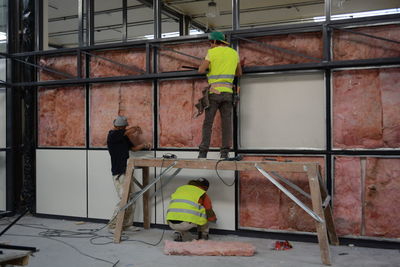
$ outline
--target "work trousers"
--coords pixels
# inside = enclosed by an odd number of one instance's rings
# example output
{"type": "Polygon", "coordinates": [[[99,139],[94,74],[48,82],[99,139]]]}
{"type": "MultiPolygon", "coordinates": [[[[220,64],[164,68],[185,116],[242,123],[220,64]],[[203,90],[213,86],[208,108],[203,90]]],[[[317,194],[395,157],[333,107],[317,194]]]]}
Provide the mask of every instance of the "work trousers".
{"type": "Polygon", "coordinates": [[[182,236],[183,239],[185,235],[187,235],[189,230],[196,227],[198,228],[197,231],[202,233],[203,236],[208,236],[209,230],[209,224],[207,223],[201,226],[190,222],[183,222],[176,224],[172,223],[168,221],[169,227],[177,232],[179,232],[182,236]]]}
{"type": "Polygon", "coordinates": [[[220,94],[209,94],[209,107],[205,111],[205,118],[203,123],[202,134],[202,141],[199,147],[200,151],[204,153],[208,152],[210,144],[211,138],[212,128],[214,120],[217,110],[219,110],[221,117],[222,139],[221,153],[228,153],[230,149],[232,136],[232,126],[233,94],[224,92],[220,94]]]}
{"type": "MultiPolygon", "coordinates": [[[[114,229],[116,225],[116,216],[120,208],[120,204],[122,197],[123,191],[123,187],[125,180],[125,174],[120,174],[122,175],[117,175],[113,176],[113,181],[119,200],[119,201],[116,206],[115,209],[108,226],[110,229],[114,229]]],[[[125,216],[123,222],[123,229],[128,228],[128,227],[133,225],[133,219],[135,208],[135,203],[132,204],[132,205],[125,210],[125,216]]],[[[128,199],[131,199],[133,194],[135,193],[134,183],[135,182],[131,181],[130,192],[130,198],[128,199]]],[[[133,176],[132,179],[134,179],[133,176]]]]}

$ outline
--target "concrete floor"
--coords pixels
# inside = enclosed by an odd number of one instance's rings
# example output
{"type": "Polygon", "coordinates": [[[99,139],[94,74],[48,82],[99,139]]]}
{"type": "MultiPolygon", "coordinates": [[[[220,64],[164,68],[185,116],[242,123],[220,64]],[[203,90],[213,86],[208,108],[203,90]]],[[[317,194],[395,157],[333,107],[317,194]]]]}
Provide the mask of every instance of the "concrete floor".
{"type": "MultiPolygon", "coordinates": [[[[40,237],[46,230],[42,228],[48,228],[78,232],[82,229],[94,229],[101,228],[105,224],[88,223],[80,224],[70,221],[38,218],[30,216],[26,216],[20,220],[18,224],[13,226],[6,234],[0,237],[0,242],[12,245],[31,246],[41,249],[30,258],[29,267],[88,267],[92,266],[101,267],[106,266],[110,267],[119,259],[118,267],[152,267],[156,266],[169,267],[201,267],[205,266],[232,267],[254,266],[283,267],[303,267],[322,266],[320,258],[319,245],[310,243],[291,242],[294,248],[286,251],[277,251],[271,250],[275,240],[240,237],[232,235],[212,235],[210,239],[221,241],[239,241],[252,243],[257,249],[256,255],[251,257],[189,256],[168,256],[163,254],[163,242],[156,246],[141,243],[132,240],[141,240],[150,243],[158,243],[164,231],[159,229],[142,230],[129,235],[129,241],[125,241],[119,244],[110,243],[102,245],[93,245],[91,241],[96,244],[111,242],[112,235],[108,233],[106,229],[97,232],[98,238],[90,240],[88,236],[66,237],[40,237]],[[95,257],[99,259],[91,258],[87,256],[95,257]]],[[[377,249],[343,246],[331,247],[332,266],[355,267],[385,267],[400,266],[400,250],[393,250],[377,249]]],[[[8,223],[7,219],[1,219],[0,224],[0,229],[4,229],[8,223]]],[[[172,231],[165,231],[164,239],[171,239],[172,231]]],[[[52,231],[52,234],[58,235],[67,232],[52,231]]]]}

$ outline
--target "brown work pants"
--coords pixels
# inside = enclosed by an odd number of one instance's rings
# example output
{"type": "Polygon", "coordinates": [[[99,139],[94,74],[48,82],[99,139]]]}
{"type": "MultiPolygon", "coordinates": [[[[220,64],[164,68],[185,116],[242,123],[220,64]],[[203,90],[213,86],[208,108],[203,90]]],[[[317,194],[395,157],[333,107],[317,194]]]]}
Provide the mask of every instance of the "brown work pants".
{"type": "Polygon", "coordinates": [[[221,117],[222,139],[221,154],[229,152],[231,144],[232,134],[232,123],[233,97],[232,93],[227,93],[226,92],[219,94],[209,94],[209,107],[205,111],[205,118],[203,123],[202,134],[202,141],[199,147],[200,151],[204,153],[208,152],[210,144],[211,138],[212,128],[214,120],[215,115],[218,109],[220,112],[221,117]]]}

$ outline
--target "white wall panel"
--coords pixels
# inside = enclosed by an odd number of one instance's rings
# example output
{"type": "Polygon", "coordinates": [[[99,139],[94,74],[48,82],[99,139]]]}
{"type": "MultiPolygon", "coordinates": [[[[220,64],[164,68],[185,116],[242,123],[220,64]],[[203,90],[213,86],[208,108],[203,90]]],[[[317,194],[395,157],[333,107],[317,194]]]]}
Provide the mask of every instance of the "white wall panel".
{"type": "Polygon", "coordinates": [[[322,149],[326,147],[325,134],[325,99],[324,78],[323,73],[304,73],[300,74],[272,74],[261,76],[252,76],[241,79],[240,122],[240,147],[248,149],[277,148],[288,148],[292,149],[311,148],[322,149]]]}
{"type": "Polygon", "coordinates": [[[37,213],[83,217],[87,217],[86,171],[86,150],[43,150],[41,149],[36,151],[36,156],[37,164],[36,168],[37,182],[36,188],[37,198],[37,213]]]}
{"type": "Polygon", "coordinates": [[[6,91],[4,88],[0,88],[0,147],[6,147],[6,91]]]}
{"type": "Polygon", "coordinates": [[[1,153],[0,151],[0,210],[6,210],[6,152],[2,151],[1,153]]]}
{"type": "MultiPolygon", "coordinates": [[[[171,194],[175,191],[177,187],[187,184],[189,180],[201,177],[208,179],[210,183],[210,187],[207,193],[212,201],[213,207],[218,219],[216,223],[210,223],[210,227],[215,229],[234,230],[235,228],[235,186],[228,187],[219,180],[214,170],[205,170],[183,169],[172,181],[163,187],[164,205],[163,208],[161,196],[159,193],[156,198],[156,208],[157,224],[166,224],[163,215],[166,216],[166,212],[170,199],[171,194]]],[[[234,181],[234,171],[218,171],[219,175],[223,178],[225,182],[229,184],[234,181]]],[[[180,158],[197,158],[198,152],[178,152],[170,152],[175,154],[180,158]]],[[[209,152],[207,157],[217,159],[219,156],[219,152],[209,152]]],[[[168,151],[157,151],[157,157],[160,157],[168,151]]],[[[161,187],[161,183],[157,183],[157,190],[160,191],[161,187]]],[[[169,172],[169,174],[173,174],[174,169],[169,172]]],[[[158,174],[161,169],[157,169],[158,174]]],[[[165,179],[170,175],[166,175],[164,179],[165,179]]]]}
{"type": "MultiPolygon", "coordinates": [[[[110,156],[107,150],[98,150],[94,151],[88,151],[88,218],[108,219],[111,218],[114,209],[119,200],[114,188],[112,177],[110,156]]],[[[136,204],[136,208],[134,218],[134,222],[143,222],[142,202],[140,199],[136,204]]],[[[142,151],[138,152],[131,152],[131,157],[153,157],[154,152],[149,152],[142,151]]],[[[139,170],[135,170],[135,176],[138,181],[142,183],[142,171],[138,169],[139,170]]],[[[150,171],[150,180],[153,179],[154,174],[150,171]]],[[[150,204],[150,212],[153,210],[150,204]]]]}

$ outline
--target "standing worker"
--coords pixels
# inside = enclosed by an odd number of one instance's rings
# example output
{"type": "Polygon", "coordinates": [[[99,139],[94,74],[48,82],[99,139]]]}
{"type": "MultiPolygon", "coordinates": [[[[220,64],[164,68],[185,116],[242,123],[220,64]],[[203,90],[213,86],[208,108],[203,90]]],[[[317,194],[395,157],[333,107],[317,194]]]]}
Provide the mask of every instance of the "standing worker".
{"type": "Polygon", "coordinates": [[[202,130],[202,141],[199,147],[200,150],[198,158],[206,158],[210,143],[212,127],[216,111],[219,110],[221,115],[222,137],[222,146],[220,150],[221,158],[228,158],[228,154],[230,149],[232,137],[232,121],[233,99],[233,83],[235,76],[241,77],[242,71],[238,53],[233,49],[229,47],[229,43],[225,41],[225,35],[221,32],[210,32],[209,37],[211,47],[208,51],[205,58],[199,67],[198,72],[205,73],[209,69],[207,76],[209,85],[209,107],[205,109],[205,117],[202,130]]]}
{"type": "MultiPolygon", "coordinates": [[[[127,161],[129,158],[129,150],[136,151],[152,148],[150,143],[143,143],[138,145],[134,145],[131,140],[136,138],[142,133],[141,128],[137,126],[126,128],[128,125],[127,118],[123,116],[117,116],[113,123],[115,128],[109,131],[107,139],[107,145],[111,160],[111,165],[112,177],[116,192],[120,200],[122,197],[125,174],[127,166],[127,161]]],[[[134,230],[133,223],[133,219],[135,207],[134,202],[126,211],[123,223],[123,231],[134,230]]],[[[120,201],[116,206],[113,216],[108,225],[110,232],[114,231],[116,224],[116,216],[119,210],[120,201]]],[[[134,194],[134,184],[132,181],[130,189],[130,194],[134,194]]]]}
{"type": "Polygon", "coordinates": [[[174,230],[174,241],[183,241],[183,238],[190,229],[197,227],[198,235],[198,239],[208,240],[209,230],[208,221],[215,222],[217,219],[212,207],[211,200],[206,193],[209,187],[209,183],[207,179],[204,178],[200,178],[196,180],[191,180],[187,185],[179,186],[171,196],[171,200],[168,207],[166,219],[170,227],[174,230]]]}

